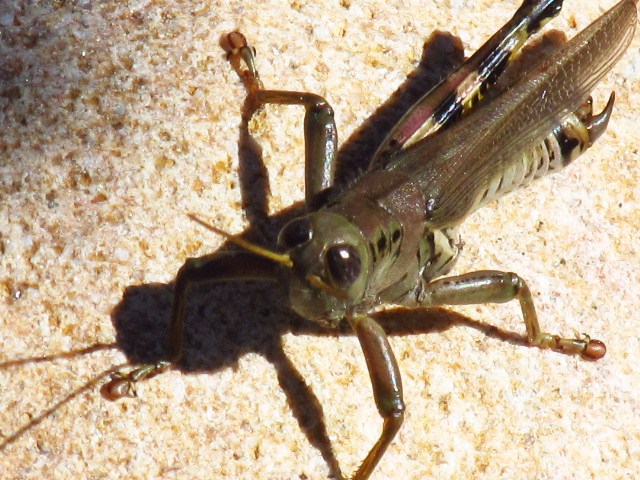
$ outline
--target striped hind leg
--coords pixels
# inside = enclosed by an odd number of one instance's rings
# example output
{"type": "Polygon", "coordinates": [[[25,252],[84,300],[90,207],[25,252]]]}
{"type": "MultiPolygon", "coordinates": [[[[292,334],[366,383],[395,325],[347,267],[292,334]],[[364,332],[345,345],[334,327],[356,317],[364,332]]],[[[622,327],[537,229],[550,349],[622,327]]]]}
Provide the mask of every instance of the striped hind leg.
{"type": "Polygon", "coordinates": [[[537,32],[543,25],[558,14],[562,6],[562,0],[525,0],[514,16],[464,63],[416,102],[406,113],[387,136],[374,155],[372,166],[379,160],[387,158],[414,143],[433,134],[449,125],[474,106],[497,80],[504,71],[508,63],[515,58],[530,36],[537,32]]]}

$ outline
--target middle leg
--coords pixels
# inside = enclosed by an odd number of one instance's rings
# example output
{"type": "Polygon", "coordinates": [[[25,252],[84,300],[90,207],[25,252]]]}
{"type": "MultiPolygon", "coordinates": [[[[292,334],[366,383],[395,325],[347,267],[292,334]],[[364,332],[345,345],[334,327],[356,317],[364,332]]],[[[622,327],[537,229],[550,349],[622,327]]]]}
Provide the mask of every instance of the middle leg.
{"type": "Polygon", "coordinates": [[[416,297],[417,304],[424,306],[453,305],[463,305],[487,303],[503,303],[515,299],[519,300],[526,328],[528,344],[542,348],[549,348],[572,354],[579,354],[585,359],[596,360],[603,357],[607,351],[604,343],[586,336],[582,338],[566,338],[542,331],[539,325],[535,308],[530,290],[524,280],[515,273],[487,270],[467,273],[457,276],[448,277],[429,282],[423,281],[416,297]]]}
{"type": "Polygon", "coordinates": [[[229,54],[232,60],[242,60],[248,68],[243,74],[250,96],[257,105],[267,104],[300,105],[305,107],[306,112],[304,120],[305,155],[305,200],[308,211],[312,211],[322,206],[324,192],[334,184],[337,161],[337,129],[335,123],[333,110],[327,101],[322,97],[314,93],[277,90],[265,90],[259,77],[255,63],[255,50],[247,44],[245,37],[240,32],[232,32],[227,37],[232,49],[229,54]]]}

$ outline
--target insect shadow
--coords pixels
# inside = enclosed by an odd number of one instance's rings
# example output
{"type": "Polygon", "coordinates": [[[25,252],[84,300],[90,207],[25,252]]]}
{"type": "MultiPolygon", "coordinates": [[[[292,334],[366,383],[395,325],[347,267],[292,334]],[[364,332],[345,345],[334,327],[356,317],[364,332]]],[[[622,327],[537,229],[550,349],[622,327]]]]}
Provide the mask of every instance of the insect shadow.
{"type": "MultiPolygon", "coordinates": [[[[330,476],[342,477],[323,419],[323,412],[320,403],[299,372],[284,352],[282,340],[285,334],[316,336],[352,335],[349,329],[328,330],[297,316],[287,308],[285,293],[280,286],[260,283],[231,284],[196,286],[189,289],[186,321],[184,357],[177,368],[184,372],[214,372],[236,365],[241,356],[250,352],[261,355],[273,365],[292,412],[309,442],[320,452],[330,469],[330,476]]],[[[341,147],[338,155],[337,188],[343,187],[367,167],[367,163],[391,128],[411,105],[463,61],[463,49],[460,41],[449,34],[435,31],[425,43],[420,63],[384,105],[377,109],[341,147]]],[[[122,300],[112,313],[118,345],[132,363],[153,363],[166,357],[165,344],[168,334],[173,288],[171,283],[136,285],[127,288],[122,300]]],[[[243,206],[251,227],[240,236],[265,245],[273,245],[278,231],[288,221],[304,212],[304,206],[298,203],[274,216],[267,216],[269,184],[259,145],[251,137],[248,126],[248,119],[254,107],[248,98],[242,108],[243,119],[239,137],[239,175],[243,206]]],[[[418,310],[396,309],[377,314],[376,318],[390,336],[446,330],[453,325],[467,325],[513,343],[527,344],[522,337],[475,321],[445,309],[418,310]]],[[[237,248],[227,242],[220,250],[237,248]]],[[[221,39],[221,47],[229,49],[221,39]]]]}

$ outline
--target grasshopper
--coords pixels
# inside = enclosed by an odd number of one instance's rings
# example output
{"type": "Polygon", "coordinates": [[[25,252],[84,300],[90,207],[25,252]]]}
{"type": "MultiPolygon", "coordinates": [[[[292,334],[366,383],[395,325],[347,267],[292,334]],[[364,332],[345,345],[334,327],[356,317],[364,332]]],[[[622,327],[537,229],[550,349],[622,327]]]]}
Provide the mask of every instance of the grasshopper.
{"type": "Polygon", "coordinates": [[[442,278],[454,265],[462,247],[458,227],[470,213],[496,198],[548,173],[559,171],[590,147],[607,127],[614,103],[614,93],[601,113],[593,114],[590,92],[619,59],[631,41],[637,21],[637,0],[622,0],[495,99],[484,102],[485,94],[517,55],[529,37],[560,12],[563,0],[525,0],[512,18],[471,57],[409,109],[384,140],[371,160],[369,169],[345,188],[335,188],[337,132],[332,108],[324,98],[312,93],[264,89],[259,77],[253,49],[238,31],[228,35],[231,59],[243,65],[250,98],[258,106],[265,104],[304,105],[306,214],[286,224],[279,233],[276,252],[230,236],[243,249],[188,259],[177,273],[172,311],[168,360],[141,366],[115,376],[105,388],[112,398],[135,395],[135,383],[160,372],[179,361],[182,356],[186,293],[191,285],[204,282],[279,281],[288,284],[290,306],[298,315],[331,328],[346,320],[358,338],[366,360],[376,405],[383,420],[382,432],[352,478],[367,480],[401,427],[405,409],[399,368],[384,330],[370,315],[378,307],[389,304],[424,307],[519,301],[529,344],[597,360],[606,354],[605,344],[586,335],[580,338],[566,338],[540,329],[531,293],[525,281],[514,272],[480,271],[442,278]]]}

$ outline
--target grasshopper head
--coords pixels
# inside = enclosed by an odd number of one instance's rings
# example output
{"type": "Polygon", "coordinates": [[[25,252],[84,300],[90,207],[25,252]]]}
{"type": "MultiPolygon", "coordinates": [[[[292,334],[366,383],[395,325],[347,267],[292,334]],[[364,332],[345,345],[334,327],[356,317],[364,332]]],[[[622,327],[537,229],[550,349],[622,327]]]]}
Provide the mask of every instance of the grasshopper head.
{"type": "Polygon", "coordinates": [[[369,250],[361,231],[341,215],[325,210],[321,210],[289,222],[281,231],[278,238],[278,245],[286,251],[292,263],[289,295],[292,309],[301,316],[314,321],[335,323],[343,317],[346,310],[359,304],[365,294],[371,262],[369,250]]]}

